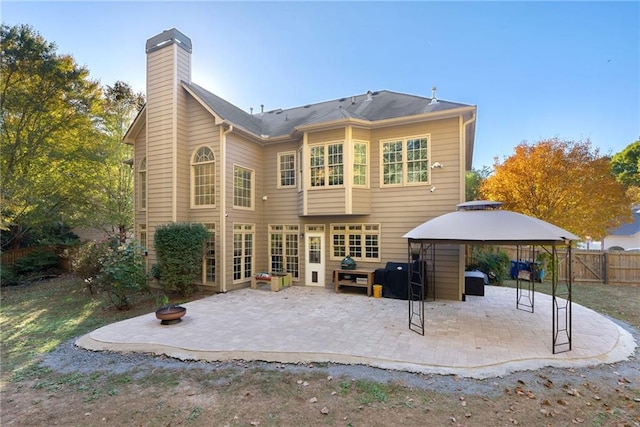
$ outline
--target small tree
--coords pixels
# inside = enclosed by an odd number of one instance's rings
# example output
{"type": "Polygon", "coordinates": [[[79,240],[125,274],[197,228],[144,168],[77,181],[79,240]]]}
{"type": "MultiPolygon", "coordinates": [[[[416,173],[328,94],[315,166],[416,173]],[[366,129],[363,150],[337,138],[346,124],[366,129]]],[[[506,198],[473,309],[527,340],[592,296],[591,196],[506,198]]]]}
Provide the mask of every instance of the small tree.
{"type": "Polygon", "coordinates": [[[598,149],[593,149],[589,141],[579,142],[551,139],[540,141],[534,144],[523,143],[515,147],[515,153],[501,163],[497,162],[494,166],[495,172],[481,183],[480,190],[485,199],[504,202],[504,208],[528,215],[554,224],[580,236],[589,235],[598,240],[607,234],[607,230],[631,220],[630,201],[625,194],[625,187],[613,177],[609,158],[600,155],[598,149]]]}
{"type": "Polygon", "coordinates": [[[157,273],[160,284],[164,291],[174,289],[186,296],[192,293],[196,288],[195,281],[202,264],[202,251],[203,245],[209,233],[204,225],[191,223],[173,223],[158,227],[155,232],[154,243],[157,256],[157,273]]]}
{"type": "Polygon", "coordinates": [[[146,269],[141,247],[132,243],[118,246],[109,252],[100,275],[100,280],[107,289],[109,297],[113,305],[120,310],[128,309],[131,297],[140,292],[148,290],[146,269]]]}
{"type": "Polygon", "coordinates": [[[74,272],[82,278],[91,294],[98,289],[94,289],[94,285],[99,283],[97,279],[103,269],[108,257],[109,249],[108,242],[89,242],[80,247],[77,255],[74,259],[72,264],[74,272]]]}

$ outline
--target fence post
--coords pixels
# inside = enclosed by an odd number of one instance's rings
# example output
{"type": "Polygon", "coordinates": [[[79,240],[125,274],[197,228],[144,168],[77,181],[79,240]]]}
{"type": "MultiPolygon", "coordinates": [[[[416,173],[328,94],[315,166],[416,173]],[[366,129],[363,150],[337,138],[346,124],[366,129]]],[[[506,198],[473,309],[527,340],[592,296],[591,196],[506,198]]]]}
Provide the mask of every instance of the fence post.
{"type": "Polygon", "coordinates": [[[607,251],[603,252],[603,278],[603,282],[606,286],[608,283],[608,275],[609,269],[608,265],[609,259],[607,251]]]}

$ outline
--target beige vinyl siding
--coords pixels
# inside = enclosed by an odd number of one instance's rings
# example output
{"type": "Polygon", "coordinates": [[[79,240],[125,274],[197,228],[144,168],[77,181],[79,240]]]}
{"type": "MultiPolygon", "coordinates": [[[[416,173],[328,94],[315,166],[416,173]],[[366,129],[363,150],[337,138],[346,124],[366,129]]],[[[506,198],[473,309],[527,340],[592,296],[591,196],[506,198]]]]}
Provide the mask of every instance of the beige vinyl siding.
{"type": "MultiPolygon", "coordinates": [[[[268,271],[270,261],[268,257],[269,249],[268,224],[300,224],[299,209],[302,205],[302,193],[297,191],[297,183],[295,187],[277,188],[278,177],[278,153],[289,152],[295,152],[296,158],[296,172],[300,161],[297,141],[290,142],[268,145],[263,148],[263,181],[261,185],[262,193],[257,194],[257,203],[264,221],[256,231],[256,248],[259,254],[263,253],[264,257],[260,256],[259,263],[255,266],[261,271],[268,271]],[[267,200],[263,201],[261,196],[267,196],[267,200]]],[[[305,258],[304,239],[299,239],[298,244],[298,262],[299,276],[295,281],[304,281],[304,262],[305,258]]],[[[300,179],[300,175],[296,173],[296,180],[300,179]]],[[[301,225],[300,232],[305,229],[301,225]]]]}
{"type": "Polygon", "coordinates": [[[354,127],[352,129],[352,139],[355,140],[370,141],[371,130],[367,129],[355,127],[354,127]]]}
{"type": "MultiPolygon", "coordinates": [[[[184,93],[178,93],[177,88],[180,80],[189,80],[190,56],[175,44],[147,54],[147,170],[147,221],[148,239],[152,243],[156,226],[176,220],[187,219],[183,208],[178,211],[174,197],[174,179],[184,180],[184,173],[182,169],[174,170],[174,155],[178,142],[185,139],[184,128],[180,129],[178,108],[184,108],[184,93]],[[174,215],[174,206],[180,216],[174,215]]],[[[149,262],[155,262],[155,251],[150,250],[149,262]]],[[[181,157],[185,155],[178,150],[177,155],[181,157]]]]}
{"type": "MultiPolygon", "coordinates": [[[[146,157],[146,128],[143,126],[139,132],[135,137],[134,150],[134,208],[134,227],[136,239],[138,236],[139,224],[147,224],[146,214],[147,216],[146,210],[141,209],[140,204],[140,190],[141,192],[139,177],[139,168],[141,160],[146,157]]],[[[148,246],[151,247],[153,242],[147,239],[148,246]]]]}
{"type": "MultiPolygon", "coordinates": [[[[291,187],[277,188],[277,184],[279,179],[278,172],[278,154],[286,152],[294,152],[296,157],[296,172],[298,169],[298,165],[300,161],[297,150],[298,146],[297,142],[293,141],[288,143],[282,143],[265,146],[263,150],[264,170],[264,182],[262,183],[262,193],[257,195],[258,203],[264,210],[264,214],[269,223],[280,224],[297,224],[299,219],[297,210],[298,198],[297,181],[295,186],[291,187]],[[262,195],[267,196],[267,200],[263,202],[262,195]]],[[[296,181],[300,179],[300,175],[296,173],[296,181]]]]}
{"type": "Polygon", "coordinates": [[[134,156],[134,175],[135,191],[134,202],[136,218],[136,222],[138,222],[138,214],[146,215],[140,205],[140,183],[138,179],[139,168],[141,160],[147,156],[146,152],[147,148],[146,128],[144,126],[135,137],[134,150],[133,154],[134,156]]]}
{"type": "MultiPolygon", "coordinates": [[[[311,216],[344,214],[347,212],[346,205],[346,189],[344,184],[334,188],[326,186],[322,187],[309,188],[307,182],[303,189],[306,192],[307,206],[306,214],[311,216]]],[[[312,145],[326,143],[341,143],[346,144],[346,136],[347,130],[344,128],[337,128],[324,131],[314,132],[307,133],[307,141],[308,145],[312,145]]],[[[309,160],[307,157],[303,166],[305,173],[305,177],[308,178],[309,160]]],[[[343,149],[343,162],[348,159],[345,146],[343,149]]],[[[342,166],[347,169],[348,165],[345,164],[342,166]]]]}
{"type": "Polygon", "coordinates": [[[189,220],[190,206],[190,194],[189,190],[190,184],[190,161],[191,153],[189,149],[189,126],[190,120],[188,113],[187,97],[191,97],[180,86],[177,90],[178,94],[177,101],[178,112],[177,131],[177,160],[176,165],[177,169],[176,176],[176,180],[177,190],[176,194],[177,202],[177,216],[176,220],[180,222],[189,220]]]}
{"type": "Polygon", "coordinates": [[[346,136],[346,130],[344,127],[329,130],[314,132],[309,132],[307,135],[307,140],[308,144],[315,144],[324,142],[343,141],[346,136]]]}
{"type": "MultiPolygon", "coordinates": [[[[385,261],[405,261],[407,257],[407,241],[402,236],[410,230],[428,220],[455,210],[457,204],[461,202],[464,196],[461,192],[460,177],[461,160],[458,118],[449,119],[371,130],[371,214],[366,222],[381,223],[381,259],[385,261]],[[437,161],[445,166],[440,169],[430,169],[430,183],[426,185],[387,187],[380,188],[380,140],[421,135],[429,135],[430,156],[429,163],[437,161]],[[437,188],[435,192],[429,191],[433,185],[437,188]]],[[[459,299],[457,287],[459,282],[458,261],[457,250],[447,263],[438,256],[437,263],[436,292],[439,298],[459,299]]]]}
{"type": "Polygon", "coordinates": [[[191,98],[188,101],[189,120],[188,133],[188,156],[186,162],[189,166],[187,183],[185,187],[179,191],[183,191],[188,194],[187,206],[190,206],[191,200],[191,174],[190,166],[192,156],[195,150],[202,146],[207,146],[213,151],[215,158],[215,168],[214,172],[215,186],[215,207],[211,208],[196,208],[190,210],[190,218],[192,221],[205,222],[211,222],[213,215],[216,219],[219,217],[220,177],[220,126],[215,124],[213,116],[198,102],[191,98]]]}
{"type": "Polygon", "coordinates": [[[297,193],[297,212],[298,216],[303,217],[304,215],[304,209],[305,197],[306,191],[302,191],[297,193]]]}
{"type": "Polygon", "coordinates": [[[436,245],[435,279],[436,291],[436,299],[460,300],[464,288],[459,286],[460,275],[463,268],[460,263],[461,245],[436,245]]]}
{"type": "Polygon", "coordinates": [[[362,188],[352,188],[352,214],[368,214],[372,211],[371,194],[371,190],[362,188]]]}
{"type": "Polygon", "coordinates": [[[233,282],[233,223],[255,224],[255,235],[254,240],[255,248],[253,262],[253,268],[254,272],[268,267],[268,241],[266,225],[264,219],[262,203],[265,187],[262,146],[239,135],[232,132],[227,136],[226,171],[224,171],[226,183],[226,203],[229,216],[225,218],[227,222],[226,234],[227,250],[227,259],[220,261],[225,263],[227,274],[225,278],[228,291],[249,285],[249,279],[235,284],[233,282]],[[233,197],[234,165],[253,170],[254,190],[253,210],[237,209],[233,208],[233,197]]]}
{"type": "Polygon", "coordinates": [[[187,115],[184,121],[186,133],[186,159],[182,160],[186,168],[186,179],[178,189],[178,195],[184,195],[182,202],[188,210],[188,221],[206,224],[213,224],[216,230],[215,251],[217,255],[216,266],[216,282],[214,286],[210,283],[202,283],[209,290],[220,291],[222,276],[221,278],[222,261],[219,256],[222,252],[219,223],[220,219],[219,204],[220,190],[220,126],[215,124],[214,118],[198,101],[187,95],[186,100],[187,115]],[[215,191],[216,203],[214,207],[200,208],[191,208],[191,159],[194,151],[204,145],[212,149],[215,157],[215,191]]]}
{"type": "Polygon", "coordinates": [[[341,187],[337,188],[323,188],[311,190],[308,190],[307,211],[307,215],[332,215],[346,213],[345,194],[345,189],[341,187]]]}

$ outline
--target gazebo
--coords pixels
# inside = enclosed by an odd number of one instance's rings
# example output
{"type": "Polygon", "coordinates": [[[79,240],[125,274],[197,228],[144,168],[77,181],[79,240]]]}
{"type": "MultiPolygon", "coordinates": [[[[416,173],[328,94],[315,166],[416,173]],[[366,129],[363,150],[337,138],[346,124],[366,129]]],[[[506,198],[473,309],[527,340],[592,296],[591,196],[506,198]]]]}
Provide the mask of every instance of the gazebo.
{"type": "MultiPolygon", "coordinates": [[[[537,252],[544,251],[551,257],[548,263],[552,285],[552,348],[554,354],[571,350],[572,304],[571,242],[579,239],[579,237],[561,228],[536,218],[510,211],[498,209],[504,203],[491,201],[474,201],[457,205],[457,210],[430,220],[416,227],[404,235],[408,242],[409,272],[409,329],[424,335],[425,315],[424,302],[427,297],[435,298],[436,245],[516,245],[518,264],[523,256],[535,261],[537,252]],[[558,247],[567,247],[565,259],[559,259],[558,247]],[[561,278],[559,271],[561,263],[566,270],[561,278]]],[[[540,277],[536,274],[516,275],[516,307],[521,310],[534,312],[535,281],[540,277]]]]}

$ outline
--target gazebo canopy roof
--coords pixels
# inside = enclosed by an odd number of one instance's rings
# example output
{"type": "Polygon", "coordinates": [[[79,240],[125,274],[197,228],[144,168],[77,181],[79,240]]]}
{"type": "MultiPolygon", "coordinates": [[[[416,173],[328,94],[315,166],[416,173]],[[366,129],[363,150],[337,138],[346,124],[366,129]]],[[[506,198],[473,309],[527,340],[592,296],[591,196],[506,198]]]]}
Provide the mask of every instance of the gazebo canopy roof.
{"type": "Polygon", "coordinates": [[[416,227],[403,236],[408,239],[428,243],[457,244],[527,244],[544,245],[567,244],[573,240],[581,240],[578,236],[545,221],[522,214],[510,211],[495,209],[503,203],[487,201],[475,201],[458,205],[458,210],[432,219],[416,227]]]}

